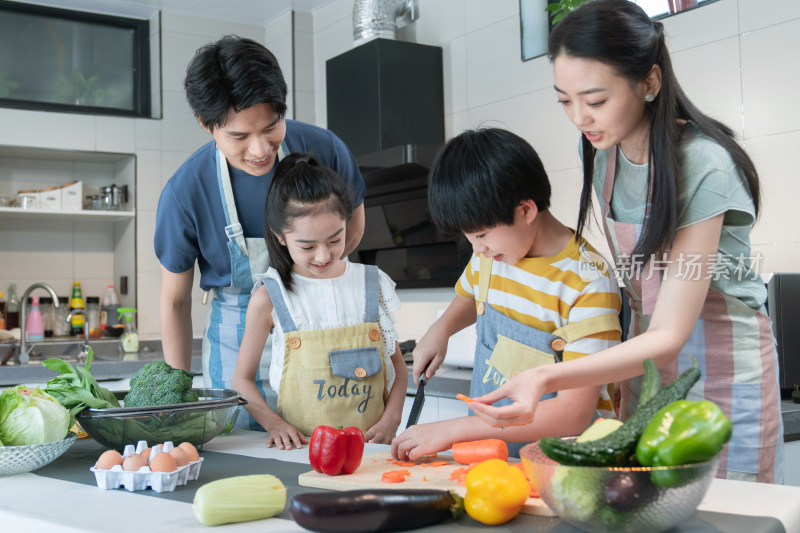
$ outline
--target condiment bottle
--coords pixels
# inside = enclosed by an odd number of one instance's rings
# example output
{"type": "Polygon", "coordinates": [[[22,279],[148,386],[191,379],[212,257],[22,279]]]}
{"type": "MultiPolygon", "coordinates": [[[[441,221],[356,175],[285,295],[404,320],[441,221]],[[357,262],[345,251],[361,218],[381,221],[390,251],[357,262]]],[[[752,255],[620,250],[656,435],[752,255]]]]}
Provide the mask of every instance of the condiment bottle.
{"type": "Polygon", "coordinates": [[[6,330],[5,312],[6,302],[5,303],[4,293],[0,292],[0,330],[6,330]]]}
{"type": "Polygon", "coordinates": [[[55,322],[53,323],[55,336],[68,336],[71,332],[71,328],[67,321],[67,317],[69,313],[69,299],[65,296],[58,296],[59,306],[57,310],[54,310],[55,314],[55,322]]]}
{"type": "Polygon", "coordinates": [[[120,321],[124,324],[124,330],[120,338],[120,350],[124,353],[134,353],[138,352],[139,343],[138,334],[135,326],[133,322],[133,315],[137,310],[133,308],[122,307],[118,309],[120,321]]]}
{"type": "Polygon", "coordinates": [[[39,301],[39,310],[42,316],[44,327],[44,337],[47,338],[52,337],[54,333],[53,331],[55,320],[55,315],[53,305],[53,301],[51,297],[42,297],[39,301]]]}
{"type": "Polygon", "coordinates": [[[101,336],[100,321],[99,298],[90,296],[86,298],[86,306],[87,326],[89,329],[89,336],[92,338],[98,338],[101,336]]]}
{"type": "MultiPolygon", "coordinates": [[[[76,280],[73,284],[72,294],[70,304],[70,310],[73,311],[79,309],[84,310],[84,302],[82,294],[81,283],[76,280]]],[[[86,323],[84,314],[72,314],[71,322],[70,323],[72,335],[83,336],[86,323]]]]}
{"type": "Polygon", "coordinates": [[[120,303],[119,298],[113,285],[109,285],[105,293],[102,306],[100,312],[100,325],[101,333],[105,334],[109,328],[119,323],[118,314],[118,310],[120,303]]]}
{"type": "Polygon", "coordinates": [[[20,327],[19,306],[19,302],[16,295],[16,284],[10,283],[8,291],[9,295],[6,307],[6,329],[9,330],[20,327]]]}
{"type": "Polygon", "coordinates": [[[27,317],[26,330],[28,341],[39,341],[44,339],[44,328],[43,319],[39,307],[39,300],[37,296],[32,296],[31,299],[32,307],[27,317]]]}

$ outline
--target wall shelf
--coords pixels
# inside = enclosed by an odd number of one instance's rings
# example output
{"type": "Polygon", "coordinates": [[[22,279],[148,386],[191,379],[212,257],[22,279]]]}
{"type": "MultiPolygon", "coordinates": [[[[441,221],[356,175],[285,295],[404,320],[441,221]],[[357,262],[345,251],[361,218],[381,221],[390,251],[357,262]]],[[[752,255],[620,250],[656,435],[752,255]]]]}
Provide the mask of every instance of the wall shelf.
{"type": "Polygon", "coordinates": [[[25,218],[47,219],[51,220],[55,219],[70,220],[114,222],[132,219],[136,216],[135,211],[124,211],[62,210],[40,209],[25,209],[10,207],[0,207],[0,219],[27,219],[25,218]]]}

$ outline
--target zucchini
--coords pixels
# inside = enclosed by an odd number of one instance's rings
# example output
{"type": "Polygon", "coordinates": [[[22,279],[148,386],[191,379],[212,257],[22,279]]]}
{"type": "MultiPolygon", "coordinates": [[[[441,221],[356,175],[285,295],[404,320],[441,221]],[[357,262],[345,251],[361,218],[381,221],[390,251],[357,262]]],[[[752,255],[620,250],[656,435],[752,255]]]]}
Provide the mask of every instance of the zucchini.
{"type": "Polygon", "coordinates": [[[661,378],[657,368],[653,360],[649,358],[644,360],[643,364],[645,371],[640,392],[639,405],[645,404],[651,399],[660,391],[662,386],[661,382],[661,378]]]}
{"type": "Polygon", "coordinates": [[[294,496],[290,505],[290,512],[296,523],[308,530],[323,533],[371,533],[409,530],[429,526],[462,516],[464,512],[463,499],[452,491],[417,489],[379,489],[375,490],[355,490],[336,492],[307,492],[294,496]]]}
{"type": "Polygon", "coordinates": [[[225,478],[204,484],[196,491],[192,508],[195,516],[203,525],[210,526],[268,518],[278,514],[284,509],[286,500],[286,488],[278,478],[272,475],[248,475],[225,478]]]}
{"type": "Polygon", "coordinates": [[[617,430],[603,438],[579,443],[555,437],[547,437],[538,440],[539,446],[544,454],[563,465],[588,466],[627,466],[641,436],[644,430],[657,411],[675,401],[685,399],[690,389],[701,376],[700,370],[696,366],[686,370],[673,382],[661,390],[647,402],[639,404],[634,414],[617,430]]]}

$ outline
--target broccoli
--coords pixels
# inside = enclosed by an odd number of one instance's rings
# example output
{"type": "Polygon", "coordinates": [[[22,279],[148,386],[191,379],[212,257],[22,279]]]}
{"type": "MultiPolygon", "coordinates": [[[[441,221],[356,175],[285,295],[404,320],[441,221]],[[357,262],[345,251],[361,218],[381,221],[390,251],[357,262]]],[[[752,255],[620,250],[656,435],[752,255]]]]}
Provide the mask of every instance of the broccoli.
{"type": "Polygon", "coordinates": [[[145,364],[130,380],[130,390],[124,398],[124,407],[133,407],[175,404],[198,401],[198,394],[192,390],[193,374],[184,370],[174,368],[162,361],[155,361],[145,364]]]}

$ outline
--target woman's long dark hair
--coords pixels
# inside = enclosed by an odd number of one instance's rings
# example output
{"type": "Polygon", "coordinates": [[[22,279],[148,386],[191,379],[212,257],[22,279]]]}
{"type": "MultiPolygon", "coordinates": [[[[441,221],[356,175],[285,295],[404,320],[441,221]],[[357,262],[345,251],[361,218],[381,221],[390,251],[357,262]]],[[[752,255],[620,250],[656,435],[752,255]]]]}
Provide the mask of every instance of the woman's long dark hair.
{"type": "MultiPolygon", "coordinates": [[[[648,165],[653,178],[648,188],[650,203],[649,217],[645,220],[643,230],[634,252],[648,258],[670,246],[676,232],[678,220],[677,197],[677,183],[682,161],[679,147],[682,131],[679,119],[693,122],[700,130],[727,150],[747,181],[757,212],[760,204],[759,178],[753,162],[738,143],[732,129],[702,113],[688,98],[677,81],[665,42],[662,23],[651,20],[639,6],[627,0],[595,0],[587,3],[569,14],[555,26],[549,37],[548,56],[552,63],[559,55],[596,60],[610,66],[618,74],[635,83],[645,80],[654,65],[659,65],[662,75],[661,90],[653,102],[646,103],[645,108],[650,121],[648,165]]],[[[595,149],[586,137],[582,136],[583,160],[583,183],[577,229],[578,235],[584,230],[591,207],[592,185],[595,149]]]]}
{"type": "Polygon", "coordinates": [[[265,212],[264,236],[266,240],[270,265],[277,270],[286,289],[292,291],[292,268],[294,263],[286,247],[282,245],[275,234],[282,236],[291,229],[295,219],[320,211],[340,214],[344,220],[349,221],[353,211],[351,197],[345,183],[336,172],[322,165],[310,154],[292,153],[279,162],[268,190],[265,212]]]}

